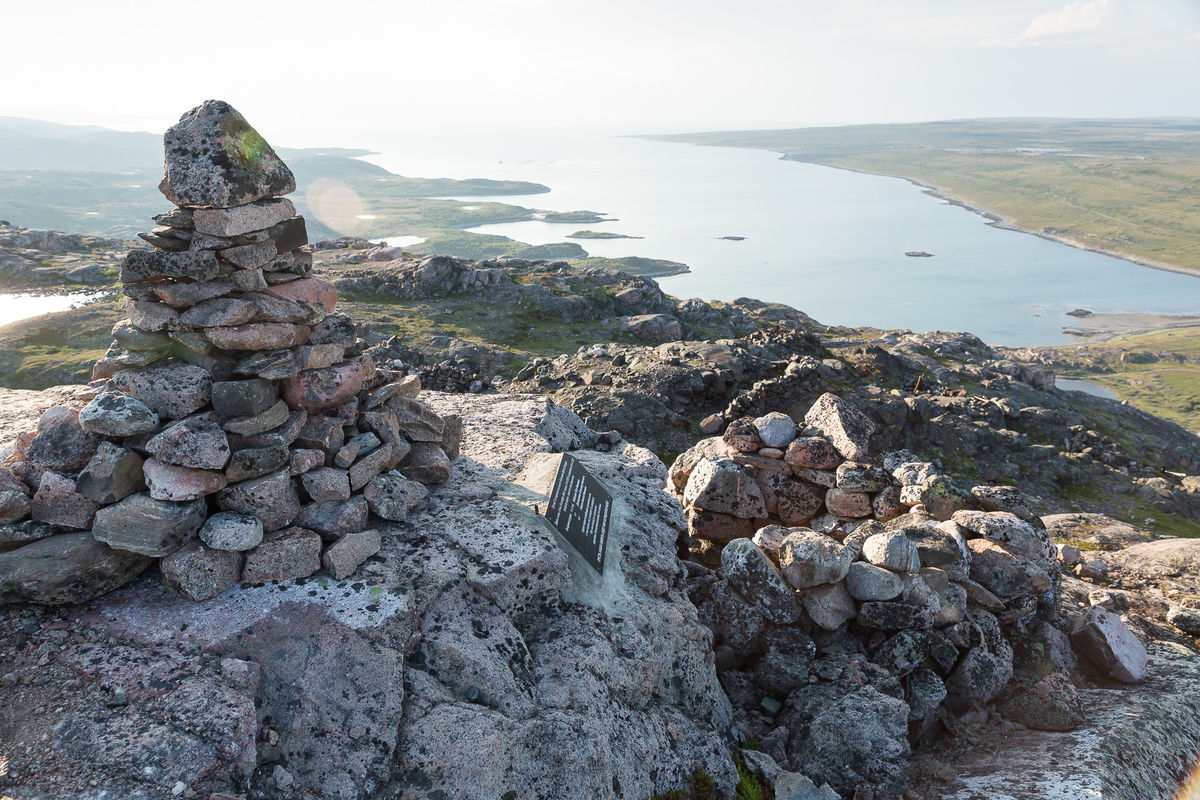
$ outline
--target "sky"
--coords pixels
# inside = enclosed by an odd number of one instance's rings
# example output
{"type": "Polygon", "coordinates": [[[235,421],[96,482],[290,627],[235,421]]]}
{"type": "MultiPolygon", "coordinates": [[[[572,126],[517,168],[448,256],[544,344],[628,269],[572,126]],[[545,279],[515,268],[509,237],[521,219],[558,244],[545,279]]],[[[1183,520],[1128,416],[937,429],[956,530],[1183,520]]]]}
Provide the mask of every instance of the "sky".
{"type": "Polygon", "coordinates": [[[1200,116],[1200,0],[603,0],[393,0],[389,2],[217,0],[194,4],[114,0],[5,0],[0,35],[0,115],[159,132],[204,98],[223,98],[244,112],[264,134],[294,146],[356,144],[369,129],[419,126],[426,130],[556,128],[640,133],[911,121],[994,116],[1200,116]]]}

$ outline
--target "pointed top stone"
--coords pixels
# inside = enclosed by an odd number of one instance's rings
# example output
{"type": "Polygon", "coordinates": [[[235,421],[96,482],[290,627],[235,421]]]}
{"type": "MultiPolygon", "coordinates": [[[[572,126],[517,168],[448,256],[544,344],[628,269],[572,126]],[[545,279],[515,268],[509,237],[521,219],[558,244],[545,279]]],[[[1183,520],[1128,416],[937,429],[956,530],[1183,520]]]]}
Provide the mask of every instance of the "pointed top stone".
{"type": "Polygon", "coordinates": [[[208,100],[185,114],[164,135],[165,175],[159,187],[166,198],[179,207],[231,207],[295,191],[295,180],[292,173],[271,147],[237,110],[224,101],[208,100]]]}

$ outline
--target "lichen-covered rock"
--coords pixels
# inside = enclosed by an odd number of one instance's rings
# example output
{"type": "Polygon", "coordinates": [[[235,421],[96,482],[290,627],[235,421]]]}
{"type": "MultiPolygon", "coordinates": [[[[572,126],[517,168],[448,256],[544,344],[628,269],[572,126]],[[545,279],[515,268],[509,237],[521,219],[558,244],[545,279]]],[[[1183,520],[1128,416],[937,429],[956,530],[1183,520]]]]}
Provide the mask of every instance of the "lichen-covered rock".
{"type": "Polygon", "coordinates": [[[193,542],[163,559],[159,565],[165,586],[170,590],[194,601],[208,600],[236,584],[240,579],[242,564],[242,555],[236,551],[214,549],[201,542],[193,542]]]}
{"type": "Polygon", "coordinates": [[[207,470],[223,470],[228,462],[231,452],[228,437],[213,413],[209,412],[191,416],[171,424],[148,441],[145,446],[146,451],[153,455],[158,461],[176,466],[207,470]]]}
{"type": "Polygon", "coordinates": [[[159,188],[171,203],[181,206],[235,206],[295,191],[295,181],[291,172],[269,145],[232,106],[222,101],[208,100],[185,114],[164,135],[165,175],[159,188]]]}
{"type": "Polygon", "coordinates": [[[761,490],[750,471],[726,458],[705,458],[693,470],[684,489],[684,502],[701,509],[726,514],[745,519],[766,516],[765,502],[761,490]]]}
{"type": "Polygon", "coordinates": [[[1082,700],[1076,688],[1067,675],[1062,673],[1053,673],[1030,686],[1016,690],[1000,704],[1000,712],[1009,719],[1034,729],[1052,731],[1068,731],[1077,728],[1086,721],[1082,700]]]}
{"type": "Polygon", "coordinates": [[[82,530],[90,528],[99,504],[92,499],[78,492],[76,488],[76,481],[69,477],[52,471],[46,471],[42,475],[38,488],[32,499],[31,516],[35,521],[59,526],[64,528],[82,530]]]}
{"type": "Polygon", "coordinates": [[[904,583],[899,575],[885,568],[861,561],[851,563],[846,575],[846,583],[847,589],[853,598],[860,601],[886,601],[899,597],[904,588],[904,583]]]}
{"type": "Polygon", "coordinates": [[[201,409],[211,401],[212,377],[206,369],[190,364],[177,363],[164,366],[122,370],[112,376],[113,383],[124,392],[138,399],[159,416],[174,419],[183,418],[201,409]]]}
{"type": "Polygon", "coordinates": [[[862,547],[862,555],[865,560],[874,565],[899,573],[916,573],[921,565],[918,549],[901,529],[874,534],[864,541],[862,547]]]}
{"type": "Polygon", "coordinates": [[[375,476],[365,487],[363,494],[371,511],[384,519],[397,522],[403,522],[411,511],[422,502],[429,493],[427,488],[421,483],[409,480],[395,471],[375,476]]]}
{"type": "Polygon", "coordinates": [[[103,392],[82,409],[79,414],[79,421],[83,430],[97,435],[111,437],[121,437],[134,436],[153,431],[159,426],[159,418],[150,408],[136,398],[114,392],[103,392]]]}
{"type": "Polygon", "coordinates": [[[0,554],[0,603],[28,602],[51,605],[84,603],[124,585],[138,576],[153,563],[153,559],[134,553],[112,549],[97,541],[89,532],[56,535],[33,542],[13,551],[0,554]]]}
{"type": "Polygon", "coordinates": [[[320,569],[321,539],[317,533],[297,527],[293,527],[269,533],[256,548],[247,552],[241,578],[247,583],[302,578],[307,577],[320,569]]]}
{"type": "Polygon", "coordinates": [[[300,502],[294,483],[287,469],[282,469],[267,475],[228,486],[217,493],[217,504],[220,510],[252,514],[262,521],[265,531],[272,531],[290,525],[300,512],[300,502]]]}
{"type": "Polygon", "coordinates": [[[760,610],[769,621],[776,624],[791,624],[799,618],[801,606],[794,592],[774,565],[761,550],[748,539],[740,538],[729,542],[721,552],[722,569],[730,586],[748,602],[760,610]]]}
{"type": "Polygon", "coordinates": [[[264,532],[262,522],[252,514],[229,512],[218,512],[208,517],[199,531],[200,540],[213,549],[228,551],[245,551],[257,546],[262,541],[264,532]]]}
{"type": "Polygon", "coordinates": [[[809,428],[817,430],[822,436],[829,440],[843,457],[852,461],[863,461],[868,458],[870,437],[875,432],[875,425],[871,420],[840,397],[830,393],[822,394],[805,415],[805,423],[809,428]]]}
{"type": "Polygon", "coordinates": [[[76,473],[86,465],[98,447],[99,438],[81,429],[78,410],[59,405],[48,410],[38,419],[37,432],[26,450],[26,457],[31,461],[48,469],[69,473],[76,473]]]}
{"type": "Polygon", "coordinates": [[[346,534],[327,547],[321,557],[322,568],[332,577],[337,580],[342,580],[354,573],[362,563],[380,551],[381,538],[378,530],[370,529],[363,531],[355,531],[346,534]]]}
{"type": "Polygon", "coordinates": [[[814,531],[801,529],[790,533],[780,545],[780,568],[784,577],[793,588],[804,589],[823,584],[835,583],[845,578],[854,557],[853,551],[830,537],[814,531]]]}

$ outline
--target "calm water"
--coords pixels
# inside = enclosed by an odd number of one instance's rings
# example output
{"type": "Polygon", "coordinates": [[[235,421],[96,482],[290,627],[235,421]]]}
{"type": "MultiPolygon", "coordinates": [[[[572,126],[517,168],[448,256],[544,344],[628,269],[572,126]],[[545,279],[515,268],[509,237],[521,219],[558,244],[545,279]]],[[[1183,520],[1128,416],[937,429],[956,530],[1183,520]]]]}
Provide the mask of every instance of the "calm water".
{"type": "Polygon", "coordinates": [[[26,293],[0,293],[0,325],[6,324],[44,314],[67,310],[101,297],[103,292],[85,292],[81,293],[46,295],[26,293]]]}
{"type": "Polygon", "coordinates": [[[618,217],[620,221],[582,225],[533,222],[483,226],[477,231],[500,234],[533,244],[561,241],[577,229],[607,230],[645,238],[577,241],[594,256],[639,255],[688,262],[693,273],[659,279],[676,296],[728,300],[742,295],[789,303],[823,322],[919,330],[952,329],[972,331],[991,343],[1046,344],[1070,341],[1061,329],[1073,321],[1065,312],[1080,307],[1096,312],[1200,313],[1200,279],[1146,268],[1022,234],[989,227],[980,216],[930,197],[905,181],[786,161],[766,151],[691,146],[601,135],[489,137],[465,135],[433,141],[412,139],[375,145],[384,154],[370,159],[403,175],[527,179],[551,186],[551,193],[497,200],[556,211],[588,209],[618,217]],[[906,258],[905,251],[928,251],[934,258],[906,258]],[[744,236],[745,241],[722,241],[721,236],[744,236]]]}

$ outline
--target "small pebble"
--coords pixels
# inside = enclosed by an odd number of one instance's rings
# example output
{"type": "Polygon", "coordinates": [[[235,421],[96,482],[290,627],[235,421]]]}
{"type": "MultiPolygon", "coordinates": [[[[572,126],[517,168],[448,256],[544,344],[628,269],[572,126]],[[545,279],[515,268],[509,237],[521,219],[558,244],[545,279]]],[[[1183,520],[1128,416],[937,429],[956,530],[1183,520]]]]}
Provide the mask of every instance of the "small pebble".
{"type": "Polygon", "coordinates": [[[17,685],[17,674],[10,672],[0,678],[0,686],[7,687],[11,687],[17,685]]]}

